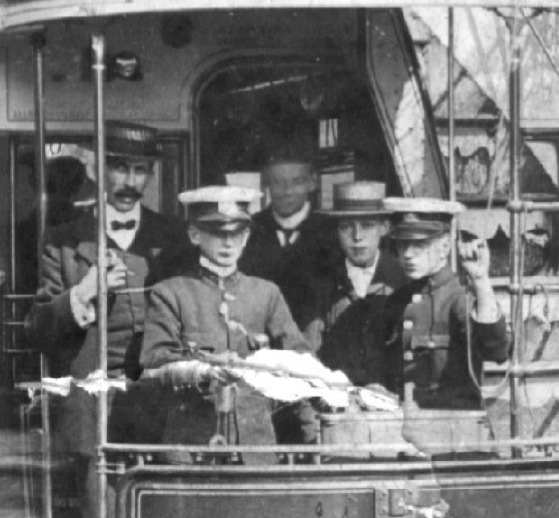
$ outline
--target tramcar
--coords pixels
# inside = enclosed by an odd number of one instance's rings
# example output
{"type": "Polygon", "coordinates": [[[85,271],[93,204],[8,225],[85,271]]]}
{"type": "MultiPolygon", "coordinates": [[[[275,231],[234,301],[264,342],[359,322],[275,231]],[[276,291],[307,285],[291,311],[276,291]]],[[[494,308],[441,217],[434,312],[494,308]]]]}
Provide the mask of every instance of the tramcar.
{"type": "MultiPolygon", "coordinates": [[[[49,160],[63,156],[77,157],[86,167],[85,194],[102,211],[102,178],[105,120],[118,119],[156,126],[164,156],[144,200],[154,210],[185,217],[177,201],[178,191],[226,181],[260,188],[259,169],[265,147],[287,134],[316,155],[321,171],[315,206],[329,208],[334,183],[354,179],[380,180],[393,195],[459,199],[470,208],[459,229],[487,238],[492,252],[492,277],[514,337],[514,351],[507,365],[484,365],[483,394],[494,436],[491,445],[498,454],[482,461],[457,455],[443,461],[397,457],[389,429],[369,422],[372,440],[323,443],[315,446],[206,446],[113,444],[106,442],[106,395],[99,396],[99,475],[102,492],[109,478],[118,488],[114,511],[100,497],[99,516],[276,517],[518,516],[548,517],[557,515],[559,498],[557,411],[559,360],[557,329],[557,212],[559,208],[559,98],[558,13],[554,2],[376,2],[275,2],[265,6],[249,0],[227,2],[119,0],[1,0],[0,5],[0,159],[3,166],[0,175],[0,267],[5,274],[2,287],[2,418],[0,471],[3,482],[0,511],[7,516],[80,517],[79,500],[70,483],[72,466],[51,457],[48,393],[36,388],[49,367],[25,339],[24,320],[37,284],[39,254],[55,196],[44,173],[49,160]],[[157,460],[167,451],[210,453],[276,452],[284,461],[278,465],[168,465],[157,460]],[[302,453],[313,462],[298,463],[302,453]]],[[[106,369],[106,343],[100,318],[100,369],[106,369]]],[[[104,254],[104,232],[99,232],[99,251],[104,254]]],[[[329,427],[343,426],[332,418],[329,427]]]]}

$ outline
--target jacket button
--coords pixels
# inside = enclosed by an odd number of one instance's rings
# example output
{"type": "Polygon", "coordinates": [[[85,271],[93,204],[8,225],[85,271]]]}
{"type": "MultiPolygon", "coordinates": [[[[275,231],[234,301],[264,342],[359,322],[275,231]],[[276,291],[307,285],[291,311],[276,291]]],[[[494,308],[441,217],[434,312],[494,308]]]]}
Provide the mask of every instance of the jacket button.
{"type": "Polygon", "coordinates": [[[413,329],[413,321],[409,320],[407,320],[403,322],[403,329],[405,330],[409,330],[413,329]]]}
{"type": "Polygon", "coordinates": [[[413,351],[405,351],[403,355],[404,362],[405,361],[413,361],[414,357],[414,355],[413,351]]]}
{"type": "Polygon", "coordinates": [[[421,294],[417,293],[412,296],[412,303],[417,304],[421,302],[423,297],[422,296],[421,294]]]}

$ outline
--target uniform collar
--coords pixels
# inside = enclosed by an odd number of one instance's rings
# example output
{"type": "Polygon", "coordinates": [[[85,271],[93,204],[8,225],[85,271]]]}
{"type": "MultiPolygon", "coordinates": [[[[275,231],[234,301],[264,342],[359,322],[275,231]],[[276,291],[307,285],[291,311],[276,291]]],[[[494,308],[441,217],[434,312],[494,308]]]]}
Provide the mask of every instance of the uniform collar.
{"type": "Polygon", "coordinates": [[[205,257],[200,255],[199,263],[201,272],[204,276],[216,281],[223,280],[233,279],[237,277],[238,273],[237,266],[232,267],[228,268],[220,267],[214,264],[205,257]]]}
{"type": "Polygon", "coordinates": [[[446,265],[440,270],[436,273],[432,275],[425,278],[425,287],[429,286],[431,289],[435,289],[445,284],[455,276],[450,266],[446,265]]]}

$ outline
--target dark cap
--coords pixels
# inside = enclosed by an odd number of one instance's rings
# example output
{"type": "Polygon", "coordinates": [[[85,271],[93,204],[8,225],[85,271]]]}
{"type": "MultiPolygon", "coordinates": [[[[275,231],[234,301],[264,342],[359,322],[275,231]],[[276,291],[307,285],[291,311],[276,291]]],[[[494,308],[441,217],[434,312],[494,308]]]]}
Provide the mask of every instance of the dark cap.
{"type": "Polygon", "coordinates": [[[307,164],[312,167],[314,164],[314,156],[312,152],[307,149],[304,144],[286,143],[279,144],[266,152],[264,159],[264,168],[279,164],[291,163],[302,164],[307,164]]]}
{"type": "Polygon", "coordinates": [[[397,240],[423,240],[437,237],[449,231],[451,226],[452,218],[457,214],[465,210],[465,206],[459,202],[443,200],[432,198],[386,198],[383,205],[390,211],[395,213],[393,226],[389,233],[390,237],[397,240]]]}
{"type": "Polygon", "coordinates": [[[227,224],[236,223],[249,225],[252,219],[248,209],[250,202],[261,196],[261,193],[253,189],[231,186],[211,186],[183,192],[179,194],[179,201],[187,205],[189,209],[189,219],[197,225],[201,225],[205,227],[222,227],[227,224]]]}
{"type": "Polygon", "coordinates": [[[355,182],[346,182],[334,185],[333,200],[333,206],[331,210],[316,211],[335,217],[358,217],[384,215],[390,214],[383,204],[383,200],[385,196],[385,184],[380,182],[364,181],[359,181],[355,182]]]}
{"type": "Polygon", "coordinates": [[[162,153],[156,139],[157,133],[155,129],[147,126],[119,121],[110,120],[106,122],[106,156],[111,156],[128,158],[151,159],[156,159],[161,157],[162,153]]]}

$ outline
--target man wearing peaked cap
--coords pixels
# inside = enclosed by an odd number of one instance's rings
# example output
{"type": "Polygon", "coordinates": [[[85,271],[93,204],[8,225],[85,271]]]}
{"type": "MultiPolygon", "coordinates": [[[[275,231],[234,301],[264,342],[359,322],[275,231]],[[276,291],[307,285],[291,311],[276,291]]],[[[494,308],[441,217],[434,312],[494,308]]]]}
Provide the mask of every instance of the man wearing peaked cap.
{"type": "Polygon", "coordinates": [[[209,227],[226,223],[250,224],[252,219],[248,209],[250,202],[256,198],[262,197],[260,193],[252,189],[233,186],[210,186],[191,191],[184,192],[179,195],[179,201],[185,204],[189,207],[189,218],[196,222],[197,226],[205,226],[209,227]]]}
{"type": "MultiPolygon", "coordinates": [[[[143,206],[140,201],[153,174],[154,163],[161,157],[155,129],[144,126],[116,121],[106,121],[107,246],[110,252],[107,279],[109,293],[108,332],[108,376],[136,379],[140,373],[139,357],[145,313],[145,292],[154,282],[175,273],[190,258],[185,237],[187,230],[183,221],[156,213],[143,206]]],[[[96,299],[97,295],[97,223],[95,211],[89,211],[76,220],[57,227],[47,236],[43,257],[42,281],[29,318],[29,333],[38,346],[48,357],[53,375],[83,378],[98,368],[96,299]]],[[[62,400],[58,419],[54,427],[56,442],[78,457],[80,491],[83,496],[81,503],[84,517],[96,516],[97,491],[95,434],[96,426],[96,399],[78,388],[62,400]]],[[[135,442],[140,417],[132,410],[139,406],[146,408],[154,401],[141,397],[133,390],[121,395],[109,394],[109,442],[135,442]]],[[[155,413],[151,413],[150,420],[155,421],[155,413]]]]}
{"type": "Polygon", "coordinates": [[[393,294],[386,303],[387,346],[392,356],[392,375],[395,387],[403,398],[405,422],[403,436],[421,450],[435,456],[486,454],[490,449],[477,443],[490,439],[487,417],[482,410],[480,384],[483,359],[501,362],[507,359],[510,343],[504,318],[500,311],[489,278],[489,253],[486,243],[478,240],[458,244],[459,263],[468,281],[468,288],[461,285],[457,275],[449,268],[448,259],[451,251],[450,230],[453,217],[464,211],[465,207],[456,202],[424,198],[387,198],[383,205],[394,213],[394,223],[389,235],[395,241],[399,259],[410,282],[393,294]]]}
{"type": "MultiPolygon", "coordinates": [[[[227,186],[213,186],[179,194],[179,199],[188,206],[190,224],[189,235],[192,243],[199,248],[200,256],[199,263],[190,273],[159,283],[150,294],[141,362],[145,368],[156,368],[166,364],[178,362],[190,373],[180,397],[176,396],[175,407],[169,414],[164,439],[166,443],[207,444],[217,430],[214,406],[194,384],[205,385],[213,378],[219,375],[216,370],[184,360],[195,360],[200,350],[218,355],[233,354],[244,358],[258,348],[259,339],[264,336],[273,348],[309,351],[309,347],[293,320],[285,301],[277,286],[268,281],[239,273],[237,263],[249,237],[251,220],[248,210],[249,202],[261,194],[253,190],[227,186]]],[[[238,387],[236,393],[235,417],[229,442],[245,444],[275,444],[276,438],[272,424],[270,401],[246,388],[238,387]]],[[[276,463],[277,459],[274,455],[243,454],[243,463],[276,463]]],[[[169,462],[191,462],[190,455],[167,455],[169,462]]]]}
{"type": "Polygon", "coordinates": [[[453,217],[465,210],[465,206],[458,202],[437,199],[423,198],[385,198],[384,206],[395,213],[394,220],[394,226],[391,232],[391,238],[402,240],[422,240],[437,237],[449,232],[453,217]]]}
{"type": "Polygon", "coordinates": [[[359,181],[340,184],[334,186],[333,209],[323,212],[333,219],[337,226],[338,239],[342,252],[329,274],[317,278],[313,284],[315,300],[311,322],[305,331],[314,348],[318,349],[318,356],[329,368],[343,370],[354,384],[362,386],[373,383],[387,385],[383,327],[385,299],[405,282],[403,272],[396,259],[390,252],[381,249],[381,241],[389,229],[389,212],[384,208],[385,184],[377,182],[359,181]]]}

